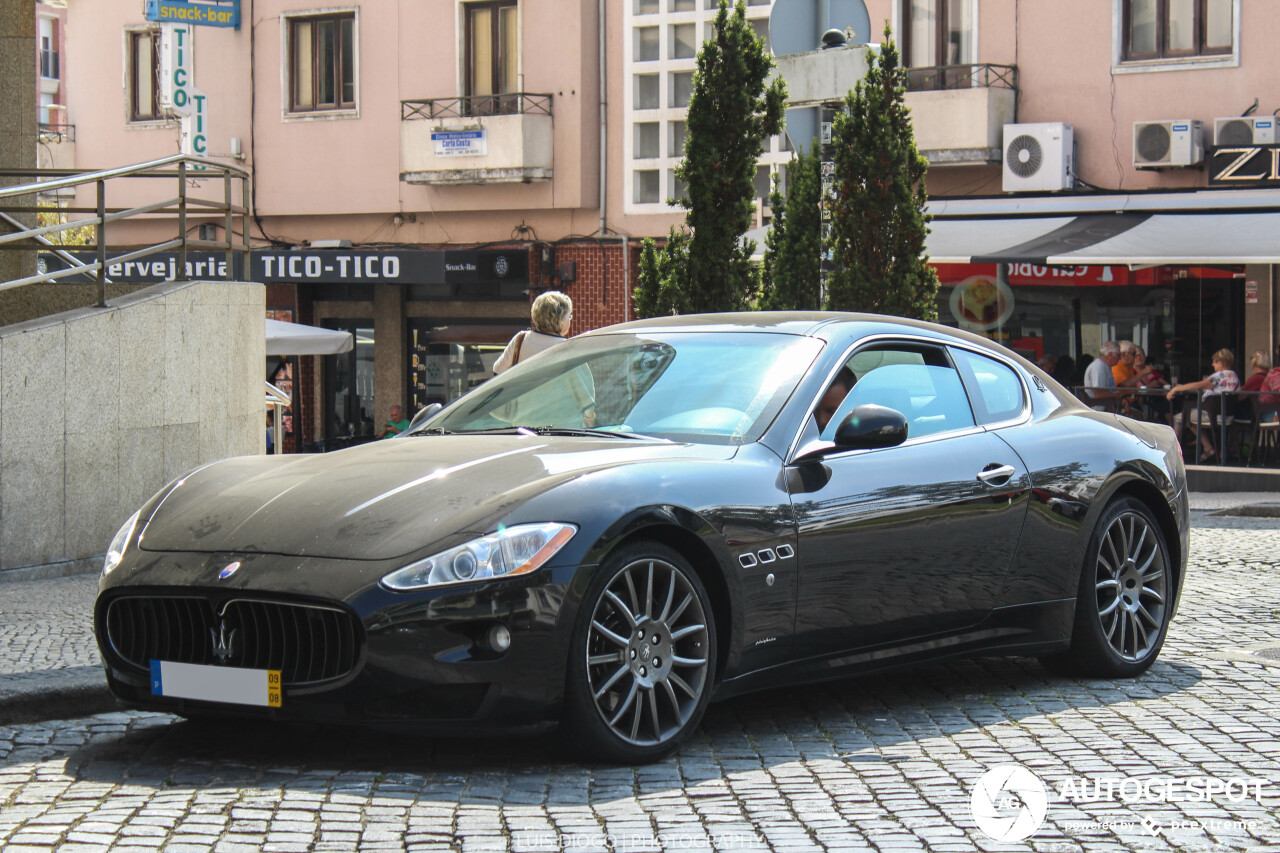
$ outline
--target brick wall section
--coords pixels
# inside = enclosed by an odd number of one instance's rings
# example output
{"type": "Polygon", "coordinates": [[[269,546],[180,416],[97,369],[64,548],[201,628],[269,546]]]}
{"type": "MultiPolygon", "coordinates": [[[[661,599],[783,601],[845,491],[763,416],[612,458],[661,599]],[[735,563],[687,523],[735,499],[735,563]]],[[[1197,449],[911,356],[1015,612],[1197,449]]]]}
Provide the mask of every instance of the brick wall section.
{"type": "Polygon", "coordinates": [[[536,249],[531,253],[531,300],[545,289],[559,289],[571,297],[574,303],[572,333],[576,334],[635,318],[634,311],[624,309],[631,295],[626,289],[634,288],[638,274],[639,246],[636,242],[629,243],[629,276],[624,276],[622,265],[623,252],[620,239],[563,242],[554,245],[554,265],[558,271],[571,262],[576,264],[576,276],[573,282],[556,281],[541,265],[541,252],[536,249]]]}

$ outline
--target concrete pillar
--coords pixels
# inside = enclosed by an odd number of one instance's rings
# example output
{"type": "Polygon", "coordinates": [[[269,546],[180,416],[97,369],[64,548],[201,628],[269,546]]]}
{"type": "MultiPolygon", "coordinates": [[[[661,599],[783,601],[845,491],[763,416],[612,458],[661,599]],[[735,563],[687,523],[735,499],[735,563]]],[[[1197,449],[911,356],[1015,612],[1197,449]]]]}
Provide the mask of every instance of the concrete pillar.
{"type": "MultiPolygon", "coordinates": [[[[5,80],[5,93],[0,99],[0,168],[34,168],[36,164],[38,135],[36,77],[36,29],[34,4],[7,0],[0,4],[0,80],[5,80]]],[[[0,251],[0,280],[12,280],[34,274],[35,252],[0,251]]],[[[25,182],[20,179],[0,178],[5,186],[25,182]]],[[[18,217],[34,224],[34,213],[18,217]]],[[[10,207],[14,200],[7,200],[0,207],[10,207]]],[[[5,225],[0,230],[8,232],[10,227],[5,225]]]]}

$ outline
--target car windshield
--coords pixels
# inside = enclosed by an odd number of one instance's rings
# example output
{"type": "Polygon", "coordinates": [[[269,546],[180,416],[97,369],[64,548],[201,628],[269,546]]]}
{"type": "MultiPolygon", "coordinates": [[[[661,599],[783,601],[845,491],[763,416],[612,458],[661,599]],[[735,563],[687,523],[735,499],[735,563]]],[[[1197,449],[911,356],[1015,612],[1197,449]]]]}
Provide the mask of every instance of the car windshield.
{"type": "Polygon", "coordinates": [[[605,334],[570,340],[522,363],[471,392],[422,425],[421,431],[457,433],[518,428],[604,431],[619,434],[635,434],[697,443],[740,444],[756,440],[767,428],[823,346],[817,339],[769,332],[672,332],[651,334],[605,334]]]}

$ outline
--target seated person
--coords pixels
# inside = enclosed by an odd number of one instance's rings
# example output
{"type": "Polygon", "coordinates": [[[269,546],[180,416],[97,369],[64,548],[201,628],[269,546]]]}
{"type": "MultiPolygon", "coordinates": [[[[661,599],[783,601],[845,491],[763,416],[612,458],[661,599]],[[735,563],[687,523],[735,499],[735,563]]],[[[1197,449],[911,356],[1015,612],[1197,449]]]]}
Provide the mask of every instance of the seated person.
{"type": "Polygon", "coordinates": [[[814,413],[815,419],[820,433],[824,432],[828,424],[855,383],[855,378],[851,370],[845,365],[837,374],[830,385],[824,393],[814,413]]]}

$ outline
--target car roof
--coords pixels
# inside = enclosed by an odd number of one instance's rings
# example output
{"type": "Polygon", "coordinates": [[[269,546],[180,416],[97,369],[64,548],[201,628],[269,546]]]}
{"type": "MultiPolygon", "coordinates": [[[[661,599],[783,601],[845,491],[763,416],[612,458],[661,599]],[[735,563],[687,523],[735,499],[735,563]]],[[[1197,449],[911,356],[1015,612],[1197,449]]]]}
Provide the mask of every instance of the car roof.
{"type": "Polygon", "coordinates": [[[613,325],[585,333],[589,336],[619,332],[649,331],[753,332],[766,331],[815,337],[825,341],[850,340],[878,334],[920,334],[943,341],[957,339],[1009,357],[1017,355],[984,337],[956,328],[909,318],[869,313],[780,311],[776,312],[743,312],[662,316],[613,325]]]}

